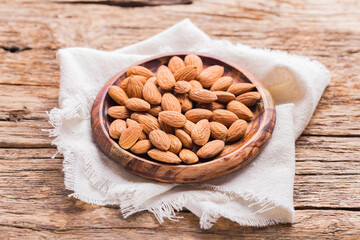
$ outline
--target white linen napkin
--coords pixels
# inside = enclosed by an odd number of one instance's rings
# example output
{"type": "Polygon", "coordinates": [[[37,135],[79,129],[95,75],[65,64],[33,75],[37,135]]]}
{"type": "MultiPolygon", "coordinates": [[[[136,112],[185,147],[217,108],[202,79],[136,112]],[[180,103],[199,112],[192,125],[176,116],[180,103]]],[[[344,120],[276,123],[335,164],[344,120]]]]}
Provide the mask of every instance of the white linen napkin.
{"type": "Polygon", "coordinates": [[[175,210],[186,208],[199,217],[201,228],[208,229],[222,216],[243,225],[252,226],[265,226],[278,223],[290,223],[294,221],[293,190],[295,163],[295,141],[308,123],[321,96],[330,79],[329,71],[320,63],[301,56],[291,55],[284,52],[265,49],[256,49],[240,44],[233,44],[225,40],[212,40],[189,20],[185,19],[166,30],[142,42],[113,51],[108,52],[85,48],[68,48],[59,50],[57,55],[60,65],[61,76],[59,98],[59,107],[50,111],[50,122],[54,127],[50,132],[50,136],[55,138],[53,142],[64,156],[63,167],[66,188],[74,192],[70,195],[85,202],[99,205],[118,204],[124,217],[139,211],[147,210],[153,213],[161,223],[166,218],[177,220],[175,210]],[[92,136],[90,120],[90,113],[93,102],[102,86],[117,72],[138,61],[154,55],[178,51],[192,51],[217,55],[244,66],[257,75],[269,88],[276,102],[277,119],[273,135],[256,158],[245,167],[231,174],[206,182],[194,184],[167,184],[141,178],[126,171],[107,158],[97,147],[92,136]]]}

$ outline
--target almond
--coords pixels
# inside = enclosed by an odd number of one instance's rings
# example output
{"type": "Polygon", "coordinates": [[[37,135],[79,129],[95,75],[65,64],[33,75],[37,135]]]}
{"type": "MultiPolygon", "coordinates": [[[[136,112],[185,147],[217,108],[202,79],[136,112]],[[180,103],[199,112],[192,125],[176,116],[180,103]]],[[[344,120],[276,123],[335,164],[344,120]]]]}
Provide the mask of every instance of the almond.
{"type": "Polygon", "coordinates": [[[188,92],[191,88],[191,84],[189,82],[185,81],[179,81],[175,84],[174,88],[174,92],[180,94],[184,94],[188,92]]]}
{"type": "Polygon", "coordinates": [[[125,105],[125,101],[129,98],[128,97],[124,90],[122,89],[118,86],[111,86],[108,91],[108,93],[113,100],[117,103],[121,105],[125,105]]]}
{"type": "Polygon", "coordinates": [[[123,79],[120,84],[120,88],[124,91],[126,92],[128,81],[130,78],[131,77],[126,77],[128,78],[123,79]]]}
{"type": "Polygon", "coordinates": [[[156,86],[152,82],[148,82],[144,85],[142,94],[144,99],[149,103],[155,105],[160,104],[162,99],[162,97],[160,92],[156,86]]]}
{"type": "Polygon", "coordinates": [[[213,110],[212,121],[219,122],[226,126],[226,127],[230,127],[230,125],[238,119],[237,115],[230,111],[222,109],[218,109],[214,111],[213,110]]]}
{"type": "Polygon", "coordinates": [[[187,120],[185,116],[182,114],[178,112],[174,111],[163,111],[159,113],[159,119],[165,123],[173,127],[179,128],[184,126],[187,120]]]}
{"type": "Polygon", "coordinates": [[[215,156],[219,153],[221,152],[225,145],[224,141],[218,140],[215,140],[211,141],[206,144],[197,151],[197,155],[201,158],[207,159],[211,158],[215,156]]]}
{"type": "Polygon", "coordinates": [[[219,79],[211,86],[210,90],[213,91],[227,91],[227,90],[231,85],[233,81],[233,78],[228,76],[224,76],[219,79]]]}
{"type": "Polygon", "coordinates": [[[173,134],[174,132],[174,128],[165,123],[160,119],[158,119],[160,127],[160,129],[167,133],[173,134]]]}
{"type": "Polygon", "coordinates": [[[174,77],[176,81],[189,81],[195,79],[196,75],[196,66],[194,66],[190,65],[192,66],[187,66],[179,70],[174,73],[174,77]]]}
{"type": "Polygon", "coordinates": [[[138,98],[128,98],[130,99],[126,100],[125,105],[129,110],[136,111],[148,111],[150,108],[151,107],[149,103],[142,99],[138,98]]]}
{"type": "MultiPolygon", "coordinates": [[[[141,125],[139,123],[132,119],[128,118],[126,121],[127,128],[128,127],[137,126],[141,125]]],[[[139,138],[140,140],[144,140],[147,139],[147,136],[144,131],[142,131],[139,138]]]]}
{"type": "Polygon", "coordinates": [[[239,140],[245,133],[247,129],[247,122],[241,119],[240,119],[236,121],[230,126],[228,133],[228,136],[227,141],[229,142],[239,140]]]}
{"type": "Polygon", "coordinates": [[[157,149],[150,149],[152,150],[148,151],[148,155],[153,159],[159,161],[167,163],[180,163],[181,161],[181,159],[175,154],[169,151],[164,151],[157,149]]]}
{"type": "Polygon", "coordinates": [[[191,122],[192,121],[187,120],[183,128],[184,131],[189,135],[191,135],[191,131],[192,133],[194,126],[195,128],[195,123],[191,122]]]}
{"type": "Polygon", "coordinates": [[[223,91],[213,91],[213,93],[215,93],[218,99],[217,101],[221,103],[228,103],[230,101],[235,99],[235,95],[229,92],[223,91]]]}
{"type": "Polygon", "coordinates": [[[170,93],[165,93],[162,98],[161,105],[162,109],[165,111],[175,111],[181,113],[181,105],[177,98],[172,94],[170,93]]]}
{"type": "Polygon", "coordinates": [[[136,126],[130,127],[123,131],[123,132],[120,137],[119,141],[119,145],[124,149],[128,149],[134,145],[139,138],[142,131],[142,126],[140,125],[138,126],[136,126]]]}
{"type": "Polygon", "coordinates": [[[181,107],[181,111],[183,112],[187,112],[189,110],[193,108],[193,105],[191,100],[185,95],[177,95],[176,97],[180,103],[181,107]]]}
{"type": "Polygon", "coordinates": [[[143,85],[141,81],[133,76],[129,78],[126,89],[126,92],[129,98],[142,98],[143,85]]]}
{"type": "Polygon", "coordinates": [[[210,137],[210,125],[208,120],[206,119],[202,119],[204,120],[201,120],[197,123],[196,124],[191,133],[191,137],[193,142],[197,145],[201,146],[206,144],[208,141],[210,137]]]}
{"type": "Polygon", "coordinates": [[[124,106],[113,106],[108,109],[108,115],[113,118],[118,119],[125,119],[129,117],[130,117],[130,111],[124,106]]]}
{"type": "Polygon", "coordinates": [[[149,77],[154,77],[154,76],[153,72],[146,68],[142,66],[134,66],[129,68],[126,74],[128,77],[134,75],[138,75],[146,77],[146,79],[151,78],[149,77]]]}
{"type": "Polygon", "coordinates": [[[169,136],[170,142],[170,146],[169,151],[174,153],[177,154],[179,153],[182,148],[182,144],[180,140],[180,139],[175,136],[171,134],[167,134],[168,138],[169,136]]]}
{"type": "Polygon", "coordinates": [[[185,113],[185,117],[189,120],[194,123],[196,123],[201,120],[204,119],[210,119],[212,116],[212,112],[209,110],[205,109],[195,108],[190,110],[185,113]]]}
{"type": "Polygon", "coordinates": [[[221,140],[225,141],[227,137],[228,131],[228,129],[222,124],[218,122],[210,122],[210,126],[211,136],[213,139],[221,140]]]}
{"type": "Polygon", "coordinates": [[[180,159],[186,164],[193,164],[199,161],[199,159],[197,155],[192,151],[188,149],[182,149],[179,154],[180,159]]]}
{"type": "Polygon", "coordinates": [[[125,78],[120,84],[120,88],[124,90],[122,91],[125,91],[126,93],[128,81],[130,78],[135,78],[135,79],[140,81],[143,85],[146,83],[147,79],[146,77],[136,75],[132,75],[132,76],[125,78]]]}
{"type": "Polygon", "coordinates": [[[181,142],[183,146],[184,147],[190,149],[192,149],[194,146],[191,138],[184,130],[180,129],[175,129],[175,134],[181,142]]]}
{"type": "Polygon", "coordinates": [[[165,66],[163,65],[158,68],[156,78],[157,76],[157,82],[160,88],[161,88],[165,90],[170,90],[174,86],[176,82],[174,77],[170,70],[165,66]]]}
{"type": "Polygon", "coordinates": [[[254,85],[250,83],[238,83],[230,86],[227,91],[234,94],[236,96],[237,96],[244,93],[248,92],[256,87],[254,85]]]}
{"type": "Polygon", "coordinates": [[[198,108],[209,109],[207,110],[213,111],[217,109],[224,109],[225,107],[225,105],[217,102],[214,102],[210,103],[199,103],[195,106],[198,108]]]}
{"type": "Polygon", "coordinates": [[[256,105],[256,104],[261,98],[261,94],[258,92],[248,92],[243,94],[242,94],[236,97],[236,100],[240,102],[249,107],[256,105]]]}
{"type": "Polygon", "coordinates": [[[146,113],[142,112],[133,112],[130,117],[132,119],[133,119],[138,122],[139,121],[139,117],[140,115],[144,115],[145,117],[146,113]]]}
{"type": "Polygon", "coordinates": [[[110,125],[109,130],[109,134],[112,138],[117,139],[119,139],[124,130],[128,127],[126,127],[126,123],[125,121],[120,119],[115,119],[110,125]]]}
{"type": "Polygon", "coordinates": [[[210,103],[216,101],[217,99],[216,95],[212,92],[208,90],[204,89],[191,89],[189,92],[189,96],[188,96],[191,100],[202,103],[210,103]]]}
{"type": "Polygon", "coordinates": [[[218,65],[214,65],[205,69],[200,73],[199,77],[199,81],[202,85],[202,86],[206,88],[210,88],[215,82],[223,76],[224,72],[224,67],[218,65]]]}
{"type": "Polygon", "coordinates": [[[191,65],[196,66],[196,77],[198,78],[200,74],[203,69],[203,63],[200,57],[194,54],[189,54],[191,55],[187,55],[184,60],[186,66],[190,66],[191,65]]]}
{"type": "Polygon", "coordinates": [[[200,82],[195,80],[191,80],[189,83],[191,84],[191,89],[203,89],[203,87],[200,82]]]}
{"type": "Polygon", "coordinates": [[[154,130],[149,133],[149,139],[153,145],[157,148],[161,150],[163,150],[167,151],[170,147],[170,140],[166,133],[164,131],[160,130],[154,130]]]}
{"type": "Polygon", "coordinates": [[[238,101],[234,100],[227,104],[227,110],[228,110],[234,113],[238,116],[238,118],[246,120],[250,120],[253,116],[253,114],[249,108],[242,103],[238,101]]]}
{"type": "Polygon", "coordinates": [[[153,147],[150,141],[151,140],[140,140],[131,147],[130,150],[132,152],[135,154],[140,154],[138,155],[145,154],[153,147]]]}
{"type": "Polygon", "coordinates": [[[155,117],[158,117],[158,115],[162,110],[161,106],[152,106],[148,112],[149,114],[155,117]]]}
{"type": "Polygon", "coordinates": [[[168,67],[173,74],[175,74],[175,72],[185,67],[185,63],[184,62],[180,57],[176,56],[173,57],[169,60],[168,67]]]}
{"type": "Polygon", "coordinates": [[[153,77],[149,78],[146,82],[146,83],[150,82],[148,83],[152,83],[156,86],[158,86],[156,77],[153,77]]]}
{"type": "Polygon", "coordinates": [[[151,116],[143,115],[139,115],[139,119],[138,122],[142,125],[143,125],[144,130],[146,134],[148,134],[152,131],[161,129],[157,119],[155,117],[151,116]]]}

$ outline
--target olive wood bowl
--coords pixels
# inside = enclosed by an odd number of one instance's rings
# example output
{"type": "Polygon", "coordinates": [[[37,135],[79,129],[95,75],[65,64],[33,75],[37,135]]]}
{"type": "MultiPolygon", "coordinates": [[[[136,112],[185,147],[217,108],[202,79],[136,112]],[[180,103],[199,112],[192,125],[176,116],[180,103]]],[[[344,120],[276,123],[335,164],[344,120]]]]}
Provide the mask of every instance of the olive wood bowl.
{"type": "MultiPolygon", "coordinates": [[[[213,159],[206,161],[199,161],[198,163],[191,165],[178,164],[178,165],[164,163],[151,160],[147,155],[139,156],[135,155],[128,151],[121,148],[117,142],[110,137],[108,132],[110,124],[112,120],[107,114],[108,108],[117,104],[112,100],[108,94],[108,89],[113,85],[119,85],[126,77],[127,68],[122,70],[110,79],[100,91],[93,105],[91,115],[91,120],[93,135],[101,150],[111,159],[119,164],[127,170],[139,176],[146,178],[163,182],[178,183],[185,183],[200,182],[216,178],[230,173],[245,166],[248,163],[260,152],[261,148],[271,135],[275,124],[275,109],[274,102],[270,93],[264,85],[257,77],[244,67],[213,56],[194,53],[202,58],[204,64],[204,68],[215,64],[224,66],[224,76],[232,76],[235,83],[242,82],[250,82],[255,85],[262,98],[258,104],[252,108],[254,116],[252,120],[248,123],[247,131],[242,139],[230,145],[226,145],[223,151],[213,159]]],[[[133,65],[133,66],[140,65],[145,67],[156,73],[157,68],[162,65],[166,65],[171,57],[175,55],[184,58],[188,53],[172,53],[157,56],[144,60],[133,65]]]]}

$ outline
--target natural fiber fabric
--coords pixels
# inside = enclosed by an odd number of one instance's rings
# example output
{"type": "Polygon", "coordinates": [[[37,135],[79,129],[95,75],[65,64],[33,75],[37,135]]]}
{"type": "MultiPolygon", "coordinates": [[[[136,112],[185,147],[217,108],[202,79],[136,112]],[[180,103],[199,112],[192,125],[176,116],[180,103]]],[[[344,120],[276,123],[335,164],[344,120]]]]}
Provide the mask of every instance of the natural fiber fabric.
{"type": "Polygon", "coordinates": [[[172,27],[142,42],[110,52],[84,48],[69,48],[60,50],[57,55],[60,64],[61,76],[59,99],[59,107],[50,111],[50,121],[54,126],[49,135],[54,138],[53,142],[64,156],[63,169],[65,173],[65,187],[74,192],[70,195],[85,202],[99,205],[118,204],[125,218],[138,211],[148,210],[153,213],[161,223],[165,217],[177,221],[175,211],[185,207],[199,217],[201,228],[209,228],[222,216],[243,225],[254,226],[265,226],[278,223],[292,223],[294,218],[293,190],[295,163],[295,141],[308,123],[321,96],[330,79],[329,71],[320,63],[301,56],[290,55],[284,52],[253,48],[239,44],[233,44],[224,40],[212,40],[188,20],[183,20],[172,27]],[[258,156],[244,168],[226,176],[202,183],[194,184],[166,184],[140,178],[126,171],[107,158],[97,147],[92,136],[90,121],[90,113],[93,102],[102,86],[116,73],[139,60],[162,53],[176,52],[177,51],[192,51],[217,55],[244,66],[257,75],[269,88],[276,102],[277,119],[273,134],[258,156]]]}

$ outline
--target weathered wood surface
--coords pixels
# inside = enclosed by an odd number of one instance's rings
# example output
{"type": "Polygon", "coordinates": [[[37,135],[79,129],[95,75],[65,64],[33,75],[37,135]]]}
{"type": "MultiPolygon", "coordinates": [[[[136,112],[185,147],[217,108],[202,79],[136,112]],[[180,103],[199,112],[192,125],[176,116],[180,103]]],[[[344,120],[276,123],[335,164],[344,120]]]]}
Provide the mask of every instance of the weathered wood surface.
{"type": "Polygon", "coordinates": [[[118,239],[140,238],[173,239],[177,238],[196,239],[208,238],[217,239],[246,237],[251,238],[315,238],[358,239],[360,233],[360,66],[360,4],[357,0],[337,1],[320,1],[314,0],[301,2],[293,0],[279,1],[241,1],[199,0],[190,5],[182,5],[130,8],[110,5],[111,1],[62,1],[2,0],[0,4],[0,239],[25,238],[36,239],[49,238],[81,239],[85,238],[118,239]],[[59,48],[74,46],[91,47],[106,50],[111,50],[146,39],[186,17],[190,18],[197,25],[214,38],[222,38],[256,47],[265,47],[305,55],[322,62],[331,70],[332,80],[305,131],[296,144],[296,171],[294,197],[296,212],[296,221],[294,225],[283,225],[264,228],[241,227],[223,218],[210,231],[199,230],[197,217],[188,212],[178,213],[185,218],[177,222],[166,221],[163,225],[158,224],[150,213],[141,213],[123,220],[117,207],[99,207],[66,197],[70,193],[64,189],[61,167],[62,156],[58,155],[54,160],[50,158],[56,151],[47,136],[41,129],[52,127],[48,124],[45,111],[57,106],[59,79],[59,70],[55,56],[59,48]]]}

